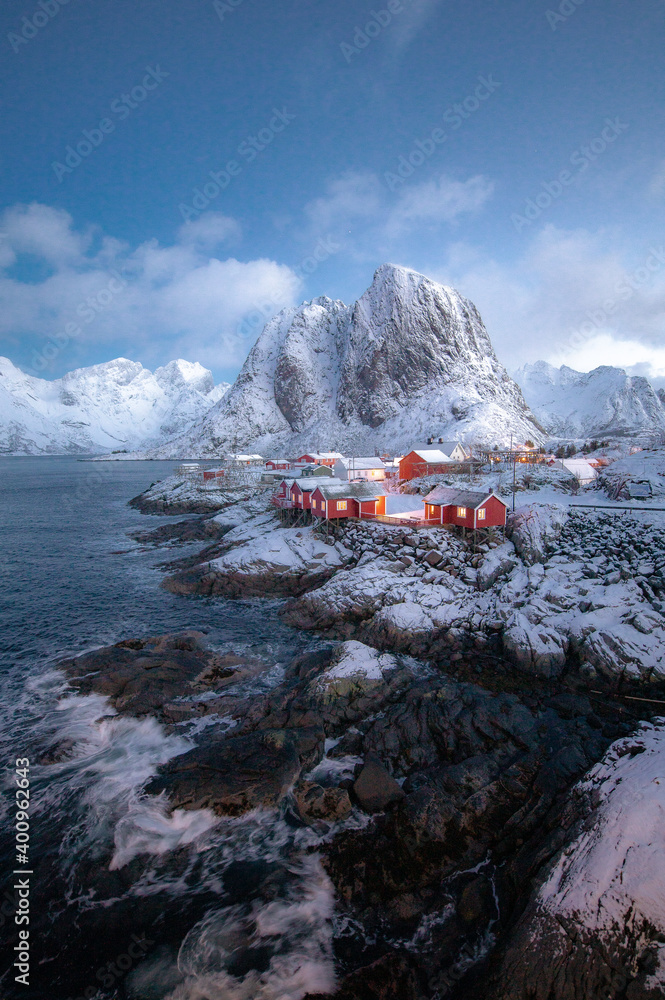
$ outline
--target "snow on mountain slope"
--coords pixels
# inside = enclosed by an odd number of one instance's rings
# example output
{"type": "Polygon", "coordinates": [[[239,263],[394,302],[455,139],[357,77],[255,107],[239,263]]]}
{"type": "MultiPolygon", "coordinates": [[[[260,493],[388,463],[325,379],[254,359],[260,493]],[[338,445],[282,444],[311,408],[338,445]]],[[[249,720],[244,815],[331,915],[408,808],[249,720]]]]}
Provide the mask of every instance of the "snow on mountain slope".
{"type": "Polygon", "coordinates": [[[0,455],[27,455],[79,453],[132,449],[156,443],[183,431],[221,398],[226,385],[215,387],[211,372],[197,363],[175,360],[151,373],[139,363],[120,358],[106,363],[75,370],[57,380],[49,381],[27,375],[5,358],[0,358],[0,455]]]}
{"type": "Polygon", "coordinates": [[[369,454],[380,448],[394,453],[430,436],[494,443],[527,439],[542,440],[543,435],[516,385],[498,361],[476,307],[453,290],[408,269],[387,264],[377,270],[372,285],[353,306],[321,297],[284,311],[268,322],[248,357],[232,389],[194,427],[165,446],[150,452],[153,457],[212,456],[245,450],[267,454],[315,448],[369,454]]]}
{"type": "Polygon", "coordinates": [[[650,436],[665,431],[665,406],[662,399],[645,378],[628,376],[622,369],[606,366],[599,367],[588,373],[581,373],[565,366],[558,369],[543,361],[521,367],[515,374],[515,379],[521,387],[527,402],[542,425],[554,436],[574,438],[650,436]]]}

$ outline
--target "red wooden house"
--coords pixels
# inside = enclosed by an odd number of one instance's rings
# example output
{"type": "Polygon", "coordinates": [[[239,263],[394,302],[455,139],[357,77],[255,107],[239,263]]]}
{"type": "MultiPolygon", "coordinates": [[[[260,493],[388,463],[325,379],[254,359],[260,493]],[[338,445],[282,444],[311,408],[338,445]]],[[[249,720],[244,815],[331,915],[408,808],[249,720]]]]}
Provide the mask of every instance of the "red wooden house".
{"type": "Polygon", "coordinates": [[[493,493],[485,493],[442,486],[438,486],[425,497],[425,516],[427,520],[435,519],[445,525],[454,525],[471,529],[505,526],[507,509],[507,504],[493,493]]]}
{"type": "Polygon", "coordinates": [[[288,460],[284,459],[270,459],[266,461],[265,466],[266,470],[275,471],[287,470],[290,468],[290,464],[288,460]]]}
{"type": "Polygon", "coordinates": [[[311,495],[311,509],[313,515],[321,518],[334,519],[353,517],[373,518],[379,515],[385,514],[386,498],[385,492],[382,488],[370,483],[350,483],[339,485],[318,485],[311,495]]]}
{"type": "Polygon", "coordinates": [[[301,456],[295,461],[299,465],[305,464],[314,465],[324,465],[330,468],[334,466],[336,460],[344,457],[339,453],[334,452],[318,453],[312,452],[301,456]]]}
{"type": "Polygon", "coordinates": [[[455,467],[455,461],[439,449],[418,449],[410,452],[399,461],[399,479],[404,480],[410,480],[422,476],[437,474],[444,474],[455,467]]]}

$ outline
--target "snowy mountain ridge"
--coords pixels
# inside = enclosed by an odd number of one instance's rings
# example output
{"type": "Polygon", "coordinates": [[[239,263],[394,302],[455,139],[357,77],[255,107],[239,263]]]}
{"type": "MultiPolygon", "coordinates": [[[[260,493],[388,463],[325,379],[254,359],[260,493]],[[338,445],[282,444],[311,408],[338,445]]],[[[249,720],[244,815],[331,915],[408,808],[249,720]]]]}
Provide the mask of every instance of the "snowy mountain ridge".
{"type": "Polygon", "coordinates": [[[323,296],[282,311],[266,324],[232,388],[197,424],[168,444],[148,453],[150,457],[211,457],[247,450],[265,455],[315,449],[372,454],[377,450],[397,452],[431,436],[489,443],[508,442],[509,438],[543,440],[543,433],[524,400],[521,391],[497,359],[477,308],[457,292],[406,268],[385,264],[376,271],[372,285],[353,306],[323,296]]]}
{"type": "Polygon", "coordinates": [[[212,373],[199,364],[177,359],[151,373],[139,363],[122,358],[67,373],[62,378],[51,381],[27,375],[5,358],[0,358],[0,455],[76,454],[130,450],[151,445],[182,432],[221,399],[228,386],[224,384],[215,387],[212,373]]]}
{"type": "Polygon", "coordinates": [[[630,376],[622,369],[608,366],[601,366],[587,373],[578,372],[564,365],[558,368],[544,361],[525,365],[513,374],[527,402],[544,428],[554,437],[579,438],[652,437],[665,432],[665,402],[646,378],[630,376]]]}

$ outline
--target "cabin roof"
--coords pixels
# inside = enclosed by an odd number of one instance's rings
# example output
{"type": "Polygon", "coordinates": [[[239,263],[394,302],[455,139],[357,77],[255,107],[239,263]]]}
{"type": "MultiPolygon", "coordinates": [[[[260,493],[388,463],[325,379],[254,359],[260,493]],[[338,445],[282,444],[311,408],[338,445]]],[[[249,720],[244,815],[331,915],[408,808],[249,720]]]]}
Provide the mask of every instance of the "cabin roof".
{"type": "Polygon", "coordinates": [[[451,461],[450,456],[438,449],[413,449],[407,454],[415,454],[425,462],[428,464],[432,464],[443,463],[451,461]]]}
{"type": "Polygon", "coordinates": [[[493,493],[482,493],[477,491],[463,490],[451,487],[437,486],[424,498],[426,504],[441,506],[447,506],[454,505],[474,509],[481,507],[491,496],[507,507],[507,504],[493,493]]]}
{"type": "Polygon", "coordinates": [[[364,458],[347,457],[338,459],[346,468],[355,471],[361,471],[375,469],[381,469],[385,468],[385,464],[378,456],[364,458]]]}
{"type": "Polygon", "coordinates": [[[373,483],[364,483],[340,483],[339,485],[319,484],[317,489],[325,499],[358,499],[362,500],[371,499],[376,499],[385,494],[385,490],[381,487],[373,483]]]}

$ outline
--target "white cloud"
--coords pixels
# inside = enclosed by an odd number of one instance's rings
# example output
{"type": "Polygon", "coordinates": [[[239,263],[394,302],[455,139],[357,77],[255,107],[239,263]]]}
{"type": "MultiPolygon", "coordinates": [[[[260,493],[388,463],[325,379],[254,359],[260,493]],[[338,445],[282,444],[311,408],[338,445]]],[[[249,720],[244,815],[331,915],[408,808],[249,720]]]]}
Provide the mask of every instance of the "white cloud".
{"type": "Polygon", "coordinates": [[[84,234],[73,232],[72,227],[72,217],[65,211],[34,203],[29,205],[18,205],[7,210],[3,215],[2,228],[9,244],[15,253],[28,253],[43,259],[52,265],[79,261],[89,246],[92,238],[91,231],[84,234]]]}
{"type": "Polygon", "coordinates": [[[395,48],[399,51],[406,49],[424,27],[440,5],[443,0],[406,0],[407,6],[399,13],[394,15],[393,32],[395,48]]]}
{"type": "Polygon", "coordinates": [[[400,189],[397,202],[388,216],[385,227],[387,235],[396,236],[420,226],[454,222],[460,215],[478,212],[493,194],[494,186],[489,179],[481,175],[474,176],[463,182],[455,180],[445,175],[400,189]]]}
{"type": "Polygon", "coordinates": [[[78,233],[69,214],[40,205],[10,208],[0,220],[0,231],[7,235],[0,245],[4,250],[4,271],[0,271],[0,333],[10,338],[30,338],[38,356],[47,342],[60,344],[59,354],[68,349],[74,364],[78,345],[89,347],[93,342],[109,344],[104,354],[135,353],[162,363],[165,357],[183,355],[226,370],[241,365],[258,329],[240,329],[244,317],[267,302],[274,304],[274,311],[297,302],[301,281],[290,268],[267,259],[245,261],[211,256],[205,246],[238,236],[239,229],[234,221],[215,214],[203,216],[180,234],[179,242],[165,247],[152,240],[133,248],[111,238],[78,233]],[[11,271],[13,260],[27,253],[49,264],[52,272],[48,277],[30,281],[17,278],[11,271]]]}
{"type": "Polygon", "coordinates": [[[305,212],[311,223],[315,232],[319,233],[342,230],[361,221],[373,224],[380,218],[385,198],[385,190],[376,174],[350,171],[328,181],[325,194],[309,203],[305,207],[305,212]]]}
{"type": "Polygon", "coordinates": [[[549,225],[534,237],[521,258],[507,265],[462,243],[451,247],[444,267],[433,269],[433,276],[456,287],[477,304],[499,357],[510,369],[540,359],[586,371],[605,363],[624,367],[639,364],[654,377],[662,375],[665,352],[665,247],[660,245],[633,255],[629,264],[618,234],[606,231],[591,233],[585,230],[563,231],[549,225]]]}
{"type": "Polygon", "coordinates": [[[194,221],[185,223],[178,232],[178,238],[181,243],[194,245],[206,250],[211,250],[228,241],[236,241],[240,238],[241,230],[237,221],[220,213],[214,212],[206,212],[194,221]]]}
{"type": "Polygon", "coordinates": [[[357,254],[362,246],[369,247],[372,254],[388,252],[393,241],[412,232],[421,230],[424,225],[435,226],[454,223],[462,216],[478,212],[492,196],[494,185],[488,178],[478,174],[462,182],[443,174],[419,183],[407,181],[395,192],[391,192],[375,173],[350,171],[329,181],[324,195],[307,204],[304,209],[314,233],[330,232],[343,241],[349,234],[353,235],[354,250],[357,254]]]}

